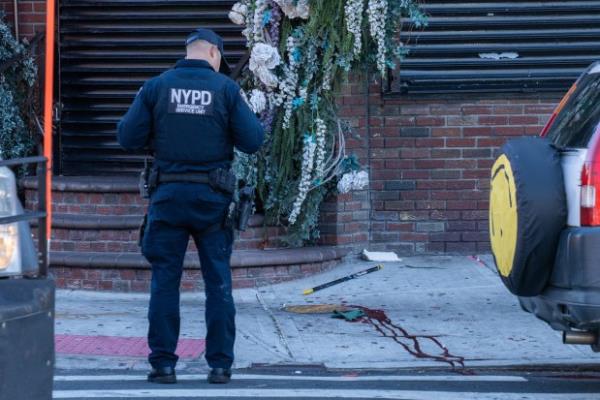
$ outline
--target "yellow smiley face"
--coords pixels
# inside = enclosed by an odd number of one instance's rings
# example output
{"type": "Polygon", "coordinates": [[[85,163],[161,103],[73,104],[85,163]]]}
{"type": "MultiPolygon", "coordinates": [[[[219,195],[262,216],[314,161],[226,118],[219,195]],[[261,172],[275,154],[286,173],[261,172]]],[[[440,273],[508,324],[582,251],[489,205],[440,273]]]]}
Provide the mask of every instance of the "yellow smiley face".
{"type": "Polygon", "coordinates": [[[517,245],[518,217],[516,199],[516,189],[514,177],[510,162],[505,155],[501,155],[492,167],[492,174],[490,195],[489,218],[489,225],[491,245],[500,274],[505,277],[509,276],[512,270],[517,245]]]}

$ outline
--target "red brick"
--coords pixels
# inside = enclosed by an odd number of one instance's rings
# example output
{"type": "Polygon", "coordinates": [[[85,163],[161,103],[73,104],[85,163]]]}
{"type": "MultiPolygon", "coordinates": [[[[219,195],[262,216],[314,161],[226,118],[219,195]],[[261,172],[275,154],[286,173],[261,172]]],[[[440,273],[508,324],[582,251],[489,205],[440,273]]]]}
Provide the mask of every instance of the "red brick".
{"type": "MultiPolygon", "coordinates": [[[[386,127],[390,127],[411,126],[415,126],[417,119],[413,116],[395,116],[391,117],[384,117],[384,123],[386,127]]],[[[397,133],[400,131],[396,128],[395,131],[397,133]]]]}
{"type": "Polygon", "coordinates": [[[417,184],[417,189],[421,190],[424,189],[444,189],[447,187],[448,181],[444,180],[426,180],[422,181],[418,181],[417,184]]]}
{"type": "Polygon", "coordinates": [[[469,139],[463,138],[459,139],[447,138],[446,141],[446,146],[449,147],[474,147],[475,145],[475,139],[469,139]]]}
{"type": "Polygon", "coordinates": [[[45,14],[40,14],[26,13],[19,16],[20,20],[20,22],[25,23],[44,23],[45,21],[45,14]]]}
{"type": "Polygon", "coordinates": [[[447,187],[449,190],[456,189],[475,189],[476,187],[476,181],[472,180],[455,180],[451,181],[447,181],[447,187]]]}
{"type": "Polygon", "coordinates": [[[443,147],[445,142],[443,138],[417,138],[415,141],[415,146],[418,147],[429,147],[427,148],[443,147]]]}
{"type": "Polygon", "coordinates": [[[539,124],[539,120],[538,116],[522,115],[524,116],[510,116],[509,119],[509,124],[512,125],[535,125],[539,124]]]}
{"type": "Polygon", "coordinates": [[[39,2],[34,2],[33,4],[34,12],[39,13],[44,13],[45,15],[47,6],[45,1],[41,1],[39,2]]]}
{"type": "MultiPolygon", "coordinates": [[[[19,14],[21,14],[32,13],[34,9],[33,6],[34,5],[30,2],[19,1],[17,4],[18,4],[18,10],[19,14]]],[[[25,21],[27,20],[22,20],[25,21]]]]}
{"type": "Polygon", "coordinates": [[[471,254],[475,252],[477,248],[476,243],[472,242],[450,242],[446,243],[446,252],[453,253],[471,253],[471,254]]]}
{"type": "Polygon", "coordinates": [[[478,167],[477,166],[477,160],[469,159],[457,159],[453,160],[445,160],[444,162],[444,166],[442,167],[449,169],[460,169],[467,170],[478,167]]]}
{"type": "Polygon", "coordinates": [[[468,137],[471,136],[490,136],[492,133],[492,128],[490,127],[465,127],[464,129],[463,127],[463,132],[464,136],[468,137]]]}
{"type": "Polygon", "coordinates": [[[470,210],[477,209],[477,202],[475,201],[464,200],[461,200],[457,201],[448,201],[447,204],[447,209],[452,210],[470,210]]]}
{"type": "Polygon", "coordinates": [[[524,135],[525,129],[524,131],[524,127],[520,126],[499,126],[493,128],[493,133],[494,135],[515,136],[524,135]]]}
{"type": "Polygon", "coordinates": [[[492,106],[482,106],[476,105],[478,106],[465,106],[461,107],[462,113],[466,115],[472,115],[491,114],[492,112],[492,106]]]}
{"type": "Polygon", "coordinates": [[[551,114],[553,113],[556,106],[557,105],[546,105],[540,104],[542,105],[526,105],[524,108],[524,113],[528,115],[535,114],[551,114]]]}
{"type": "Polygon", "coordinates": [[[462,133],[462,128],[458,127],[448,127],[446,128],[432,128],[431,131],[431,136],[434,137],[460,137],[462,133]]]}
{"type": "Polygon", "coordinates": [[[493,114],[523,114],[524,109],[522,105],[499,105],[493,107],[493,114]]]}
{"type": "Polygon", "coordinates": [[[399,240],[402,241],[419,242],[423,242],[428,241],[429,237],[429,233],[417,233],[401,232],[399,236],[399,240]]]}
{"type": "Polygon", "coordinates": [[[399,155],[403,158],[425,158],[430,157],[431,153],[429,149],[425,149],[421,148],[417,149],[411,149],[403,148],[405,149],[400,149],[399,155]]]}
{"type": "Polygon", "coordinates": [[[446,203],[445,201],[433,200],[429,200],[425,201],[417,201],[416,204],[416,208],[419,210],[443,209],[446,209],[446,203]]]}
{"type": "Polygon", "coordinates": [[[444,117],[443,117],[420,116],[416,118],[416,125],[419,126],[432,126],[430,127],[439,126],[444,126],[446,122],[444,117]]]}
{"type": "Polygon", "coordinates": [[[431,169],[444,168],[445,164],[447,161],[446,160],[436,159],[422,159],[420,160],[416,160],[415,163],[415,168],[418,169],[431,169]]]}
{"type": "Polygon", "coordinates": [[[506,141],[507,140],[503,138],[492,137],[488,138],[478,138],[477,141],[477,145],[480,147],[499,147],[503,145],[506,141]]]}
{"type": "Polygon", "coordinates": [[[454,126],[455,127],[474,126],[478,124],[478,118],[474,116],[451,116],[447,117],[447,125],[450,127],[454,126]]]}
{"type": "Polygon", "coordinates": [[[437,170],[431,171],[431,178],[434,179],[457,179],[461,178],[461,170],[448,170],[442,169],[444,170],[437,170]]]}
{"type": "Polygon", "coordinates": [[[482,125],[506,125],[508,122],[508,117],[504,116],[500,116],[495,115],[491,116],[481,116],[478,118],[478,122],[482,125]]]}
{"type": "Polygon", "coordinates": [[[432,149],[431,152],[431,157],[434,158],[443,158],[447,159],[452,158],[460,158],[461,156],[461,150],[459,149],[449,149],[445,148],[443,149],[432,149]]]}

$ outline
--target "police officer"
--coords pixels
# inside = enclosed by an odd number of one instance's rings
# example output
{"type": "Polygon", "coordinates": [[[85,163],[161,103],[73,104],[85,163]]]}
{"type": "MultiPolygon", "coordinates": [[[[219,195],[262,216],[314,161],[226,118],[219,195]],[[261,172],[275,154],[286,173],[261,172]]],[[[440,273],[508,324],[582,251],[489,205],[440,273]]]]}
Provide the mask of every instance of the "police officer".
{"type": "Polygon", "coordinates": [[[148,314],[149,322],[148,342],[151,352],[149,359],[152,368],[147,378],[152,383],[176,383],[175,367],[178,357],[175,353],[180,329],[179,290],[184,258],[190,234],[194,240],[198,250],[206,294],[206,309],[205,316],[207,328],[205,357],[211,369],[207,379],[211,383],[226,383],[230,380],[235,335],[234,308],[230,268],[233,234],[223,223],[232,200],[232,175],[229,171],[232,162],[234,146],[241,151],[251,153],[258,151],[263,141],[264,133],[260,123],[241,96],[240,87],[225,75],[229,73],[229,67],[223,56],[223,39],[211,30],[198,28],[186,38],[186,58],[178,61],[173,68],[148,81],[142,86],[129,110],[118,124],[118,141],[126,150],[152,149],[155,158],[153,175],[156,188],[152,190],[149,204],[147,225],[141,242],[143,254],[152,266],[151,295],[148,314]]]}

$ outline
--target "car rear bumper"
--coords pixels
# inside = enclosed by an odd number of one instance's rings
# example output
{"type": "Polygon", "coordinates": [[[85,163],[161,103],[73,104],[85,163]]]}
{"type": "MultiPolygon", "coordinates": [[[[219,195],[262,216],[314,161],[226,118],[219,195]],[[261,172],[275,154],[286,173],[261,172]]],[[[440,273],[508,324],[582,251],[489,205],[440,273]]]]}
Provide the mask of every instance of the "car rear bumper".
{"type": "Polygon", "coordinates": [[[50,400],[52,396],[54,357],[54,321],[55,287],[54,281],[50,279],[0,279],[0,399],[50,400]]]}
{"type": "Polygon", "coordinates": [[[564,331],[573,329],[592,330],[600,330],[600,227],[569,227],[562,232],[560,239],[553,271],[549,284],[541,295],[533,297],[523,297],[519,298],[523,308],[550,324],[554,329],[564,331]]]}

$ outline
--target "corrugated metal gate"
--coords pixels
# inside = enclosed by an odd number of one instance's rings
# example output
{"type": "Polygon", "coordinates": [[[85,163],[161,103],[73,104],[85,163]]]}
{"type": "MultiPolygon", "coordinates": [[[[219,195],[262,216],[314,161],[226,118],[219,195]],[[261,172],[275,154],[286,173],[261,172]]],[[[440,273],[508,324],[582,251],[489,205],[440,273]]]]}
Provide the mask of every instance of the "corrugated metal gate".
{"type": "Polygon", "coordinates": [[[135,172],[141,165],[141,155],[133,156],[124,152],[118,147],[115,137],[116,123],[126,111],[137,91],[144,81],[172,66],[176,60],[184,56],[183,40],[190,31],[199,26],[212,28],[224,37],[227,58],[234,64],[245,53],[245,44],[240,28],[230,22],[227,15],[235,0],[173,0],[165,1],[143,0],[61,0],[60,5],[60,97],[62,105],[60,128],[60,156],[58,162],[61,173],[69,175],[96,175],[135,172]]]}
{"type": "Polygon", "coordinates": [[[435,93],[477,91],[543,91],[565,90],[588,64],[600,58],[600,1],[539,1],[423,0],[423,6],[430,16],[429,24],[425,30],[407,27],[410,32],[403,36],[410,52],[390,88],[391,92],[435,93]]]}
{"type": "MultiPolygon", "coordinates": [[[[59,167],[63,174],[109,174],[135,172],[141,164],[141,156],[133,156],[120,150],[115,140],[115,125],[127,108],[137,90],[146,79],[163,71],[183,55],[182,40],[189,31],[200,25],[211,27],[225,37],[228,56],[236,62],[244,51],[244,41],[239,28],[228,20],[227,13],[235,0],[173,0],[167,1],[137,0],[62,0],[60,8],[61,118],[59,167]]],[[[463,1],[423,0],[423,6],[430,15],[429,26],[423,31],[407,26],[409,33],[403,35],[410,52],[388,89],[392,93],[427,93],[545,91],[564,90],[588,64],[600,57],[600,1],[463,1]]]]}

